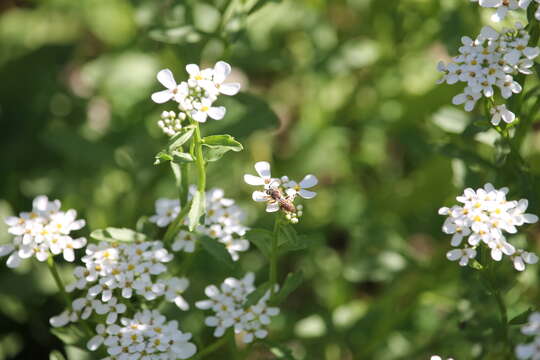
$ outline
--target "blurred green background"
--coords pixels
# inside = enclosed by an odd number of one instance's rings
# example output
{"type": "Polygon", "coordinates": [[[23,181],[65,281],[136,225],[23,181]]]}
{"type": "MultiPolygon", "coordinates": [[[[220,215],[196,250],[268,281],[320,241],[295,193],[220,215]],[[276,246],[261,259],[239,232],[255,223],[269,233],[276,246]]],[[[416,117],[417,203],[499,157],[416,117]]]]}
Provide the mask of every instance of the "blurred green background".
{"type": "MultiPolygon", "coordinates": [[[[472,123],[482,118],[451,105],[451,99],[461,88],[437,84],[436,62],[456,53],[461,35],[475,36],[490,12],[483,13],[469,0],[287,0],[277,1],[72,0],[0,1],[0,216],[30,209],[32,197],[42,193],[62,200],[65,208],[75,208],[88,223],[81,233],[107,226],[134,227],[140,216],[152,214],[156,197],[175,197],[174,180],[167,166],[153,166],[153,157],[167,141],[156,124],[161,111],[173,108],[152,103],[149,94],[161,88],[154,77],[159,69],[170,67],[179,81],[185,77],[184,66],[193,62],[208,66],[221,59],[233,65],[233,78],[242,82],[244,93],[223,101],[229,112],[223,121],[203,124],[204,134],[229,133],[244,143],[245,152],[227,154],[222,161],[209,165],[209,187],[221,187],[248,212],[249,226],[270,227],[273,219],[250,199],[251,188],[240,181],[256,161],[271,159],[275,173],[299,180],[308,172],[319,176],[318,197],[306,203],[305,215],[296,229],[310,238],[310,248],[280,260],[280,275],[302,268],[307,281],[282,305],[282,313],[273,323],[270,340],[288,345],[297,359],[322,360],[379,359],[427,359],[433,353],[461,359],[499,359],[500,347],[491,328],[498,320],[497,306],[481,286],[472,269],[462,269],[445,259],[450,239],[439,230],[444,219],[436,214],[439,207],[452,204],[464,186],[480,186],[489,181],[498,187],[511,186],[511,198],[529,197],[532,211],[538,213],[536,177],[526,183],[510,166],[494,167],[496,136],[472,123]]],[[[28,262],[13,273],[3,263],[0,267],[0,359],[46,359],[52,349],[67,351],[68,359],[91,359],[86,354],[63,344],[48,332],[48,318],[63,309],[44,265],[28,262]]],[[[518,275],[507,261],[500,268],[501,283],[512,287],[506,295],[511,317],[538,303],[538,265],[518,275]]],[[[192,303],[203,298],[203,286],[220,282],[228,271],[200,252],[194,264],[187,299],[192,303]]],[[[182,330],[193,332],[198,342],[211,343],[211,331],[203,326],[204,313],[196,309],[184,314],[170,308],[167,315],[180,319],[182,330]]],[[[249,270],[258,272],[260,282],[266,277],[264,260],[253,246],[231,274],[237,276],[249,270]]],[[[522,150],[534,170],[539,168],[540,137],[532,129],[522,150]]],[[[273,359],[265,346],[252,346],[248,359],[273,359]]],[[[538,250],[539,227],[529,228],[528,250],[538,250]]],[[[207,359],[235,359],[225,351],[207,359]]],[[[510,332],[514,341],[524,341],[515,327],[510,332]]],[[[1,223],[0,242],[10,241],[1,223]]],[[[70,265],[63,264],[64,278],[69,279],[70,265]]],[[[513,242],[525,245],[525,235],[513,242]]]]}

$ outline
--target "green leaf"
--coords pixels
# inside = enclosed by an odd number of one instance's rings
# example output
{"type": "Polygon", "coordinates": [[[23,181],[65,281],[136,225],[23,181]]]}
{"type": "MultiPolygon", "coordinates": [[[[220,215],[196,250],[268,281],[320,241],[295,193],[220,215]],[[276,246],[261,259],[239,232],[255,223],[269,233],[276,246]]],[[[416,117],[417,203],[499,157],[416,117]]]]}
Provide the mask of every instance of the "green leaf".
{"type": "Polygon", "coordinates": [[[275,294],[271,300],[271,304],[279,304],[285,300],[289,295],[291,293],[299,287],[303,280],[303,273],[300,271],[293,273],[289,273],[282,287],[277,294],[275,294]]]}
{"type": "Polygon", "coordinates": [[[174,28],[166,29],[156,29],[149,31],[148,36],[153,40],[171,44],[178,44],[195,43],[199,42],[202,38],[201,34],[191,25],[187,25],[174,28]]]}
{"type": "Polygon", "coordinates": [[[80,346],[78,347],[84,346],[85,335],[80,328],[73,324],[58,328],[50,328],[50,332],[60,339],[64,344],[69,345],[80,346]]]}
{"type": "Polygon", "coordinates": [[[193,197],[192,204],[191,202],[191,207],[188,214],[189,226],[189,230],[192,231],[196,229],[200,222],[200,218],[205,212],[205,193],[203,192],[197,191],[193,197]]]}
{"type": "Polygon", "coordinates": [[[290,224],[281,224],[281,225],[278,231],[278,253],[283,254],[291,251],[295,251],[302,250],[307,248],[308,242],[306,236],[298,236],[294,227],[290,224]]]}
{"type": "Polygon", "coordinates": [[[49,355],[49,360],[66,360],[62,353],[61,352],[57,350],[53,350],[49,355]]]}
{"type": "Polygon", "coordinates": [[[247,240],[253,243],[266,258],[269,258],[271,253],[271,245],[273,234],[272,232],[264,229],[253,229],[248,231],[245,236],[247,240]]]}
{"type": "Polygon", "coordinates": [[[176,150],[172,152],[172,157],[173,157],[172,161],[175,163],[179,164],[185,162],[194,162],[194,159],[192,155],[188,153],[182,152],[176,150]]]}
{"type": "Polygon", "coordinates": [[[530,308],[516,316],[509,321],[509,324],[512,325],[521,325],[527,323],[530,315],[533,311],[533,308],[530,308]]]}
{"type": "Polygon", "coordinates": [[[211,238],[207,236],[202,236],[198,241],[207,252],[217,260],[221,262],[231,268],[235,267],[234,266],[234,262],[231,257],[224,244],[221,243],[216,240],[211,238]]]}
{"type": "Polygon", "coordinates": [[[215,135],[211,136],[208,136],[202,139],[203,149],[204,153],[204,157],[206,161],[210,162],[219,160],[223,155],[229,151],[239,152],[239,151],[243,150],[242,144],[235,140],[232,136],[228,135],[215,135]]]}
{"type": "Polygon", "coordinates": [[[90,237],[96,240],[101,241],[115,242],[118,241],[122,242],[145,241],[147,238],[147,236],[143,234],[130,229],[125,228],[121,228],[107,227],[109,228],[94,230],[90,235],[90,237]]]}
{"type": "Polygon", "coordinates": [[[158,165],[166,161],[172,161],[173,159],[173,157],[169,154],[167,152],[161,151],[159,153],[155,155],[155,160],[154,165],[158,165]]]}
{"type": "Polygon", "coordinates": [[[193,135],[195,129],[194,126],[190,125],[185,127],[184,127],[175,135],[171,138],[167,146],[169,153],[172,153],[189,140],[193,135]]]}
{"type": "Polygon", "coordinates": [[[170,162],[170,165],[173,173],[175,177],[175,180],[176,188],[179,189],[181,185],[182,181],[182,175],[180,167],[178,163],[174,162],[170,162]]]}
{"type": "Polygon", "coordinates": [[[265,344],[272,353],[274,355],[279,359],[291,360],[295,360],[291,349],[290,349],[284,345],[272,342],[268,340],[258,340],[261,342],[265,344]]]}
{"type": "Polygon", "coordinates": [[[257,289],[248,295],[246,303],[245,302],[244,307],[249,307],[256,304],[266,293],[266,292],[270,290],[272,284],[268,281],[258,286],[257,289]]]}

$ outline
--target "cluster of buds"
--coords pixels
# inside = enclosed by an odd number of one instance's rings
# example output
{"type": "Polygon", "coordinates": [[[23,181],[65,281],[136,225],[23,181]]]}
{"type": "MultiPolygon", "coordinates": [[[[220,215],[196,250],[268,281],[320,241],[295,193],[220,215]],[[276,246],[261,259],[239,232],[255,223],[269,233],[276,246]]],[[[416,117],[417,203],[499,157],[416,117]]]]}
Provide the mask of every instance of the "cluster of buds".
{"type": "Polygon", "coordinates": [[[247,184],[255,186],[263,186],[263,191],[255,190],[252,195],[253,200],[259,202],[267,202],[266,211],[269,212],[283,211],[287,219],[292,223],[298,223],[299,219],[302,215],[303,211],[302,205],[295,205],[294,202],[298,196],[305,199],[310,199],[316,196],[316,193],[308,189],[316,185],[318,181],[316,177],[310,174],[305,176],[299,183],[290,179],[286,176],[279,178],[274,178],[271,176],[270,163],[263,161],[256,163],[254,166],[258,176],[248,174],[244,175],[244,180],[247,184]]]}
{"type": "Polygon", "coordinates": [[[186,118],[186,114],[182,112],[179,112],[178,117],[174,111],[163,111],[161,115],[161,120],[158,121],[158,124],[164,133],[170,136],[174,136],[177,133],[182,129],[182,123],[186,118]]]}
{"type": "MultiPolygon", "coordinates": [[[[452,101],[455,105],[464,104],[465,111],[473,111],[477,101],[483,97],[490,99],[495,95],[494,89],[498,88],[502,98],[507,99],[514,94],[522,92],[522,86],[512,78],[517,73],[532,74],[533,59],[540,54],[540,48],[528,46],[530,36],[518,22],[515,29],[505,29],[500,33],[487,25],[482,29],[479,36],[474,40],[466,36],[462,38],[462,45],[459,49],[460,55],[453,58],[449,64],[439,63],[437,69],[443,73],[443,78],[439,80],[439,83],[445,82],[449,84],[460,82],[467,83],[463,93],[456,95],[452,101]]],[[[492,117],[492,122],[495,126],[502,120],[509,123],[515,119],[515,115],[503,105],[493,104],[492,117]]]]}
{"type": "Polygon", "coordinates": [[[177,84],[172,73],[169,69],[165,69],[158,72],[157,79],[167,89],[154,93],[151,97],[154,102],[159,103],[163,103],[173,100],[178,104],[178,116],[173,112],[167,112],[163,113],[159,125],[167,135],[172,136],[178,132],[181,127],[181,122],[187,118],[193,119],[198,122],[206,122],[207,118],[209,117],[215,120],[221,120],[225,115],[226,111],[225,107],[213,105],[220,94],[231,96],[236,94],[240,89],[240,83],[226,83],[225,81],[231,72],[230,65],[222,61],[218,61],[213,68],[200,69],[198,65],[190,64],[185,67],[189,75],[189,80],[177,84]]]}
{"type": "Polygon", "coordinates": [[[31,212],[21,212],[18,217],[12,216],[8,217],[4,220],[8,226],[8,232],[14,237],[11,243],[0,246],[0,256],[9,256],[7,262],[8,267],[13,268],[18,267],[22,260],[33,256],[40,261],[45,261],[49,256],[62,254],[65,260],[71,262],[75,260],[74,250],[86,246],[86,239],[82,237],[74,239],[70,236],[71,232],[81,229],[85,224],[85,220],[76,220],[77,212],[72,209],[65,211],[61,211],[61,204],[59,200],[51,201],[44,195],[34,198],[31,212]]]}
{"type": "Polygon", "coordinates": [[[529,203],[525,198],[518,201],[511,201],[506,199],[508,188],[495,189],[489,182],[482,188],[475,190],[471,188],[465,189],[464,194],[455,199],[463,205],[455,205],[451,208],[445,207],[439,209],[439,214],[447,216],[442,228],[444,233],[453,235],[451,241],[451,246],[458,247],[464,243],[464,247],[447,252],[447,258],[452,261],[459,261],[460,266],[466,266],[470,259],[475,258],[477,253],[476,248],[482,244],[490,250],[491,256],[495,261],[500,261],[505,254],[512,259],[515,270],[521,271],[525,270],[525,264],[535,264],[539,258],[534,254],[521,249],[517,249],[506,240],[505,233],[513,234],[517,232],[517,227],[529,223],[534,223],[538,221],[538,216],[525,213],[529,203]]]}

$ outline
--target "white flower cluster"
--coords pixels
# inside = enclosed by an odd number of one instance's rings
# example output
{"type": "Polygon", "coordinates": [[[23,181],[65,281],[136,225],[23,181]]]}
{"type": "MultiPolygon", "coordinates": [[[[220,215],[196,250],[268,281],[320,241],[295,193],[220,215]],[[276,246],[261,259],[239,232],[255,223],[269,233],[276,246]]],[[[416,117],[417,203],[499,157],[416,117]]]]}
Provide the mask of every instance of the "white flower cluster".
{"type": "Polygon", "coordinates": [[[526,344],[520,344],[516,347],[515,351],[517,359],[534,359],[532,360],[540,359],[540,312],[535,312],[530,315],[526,324],[521,327],[521,331],[524,335],[529,336],[535,336],[533,342],[526,344]]]}
{"type": "Polygon", "coordinates": [[[513,234],[517,232],[517,227],[529,223],[534,223],[538,221],[538,217],[534,215],[525,213],[529,203],[525,198],[518,201],[510,201],[505,198],[509,188],[496,189],[489,183],[476,190],[470,188],[464,189],[464,194],[455,199],[463,205],[456,205],[450,208],[446,207],[439,208],[439,214],[448,216],[443,225],[442,229],[444,233],[453,235],[450,244],[455,247],[461,246],[465,237],[464,247],[447,252],[447,258],[452,261],[459,261],[460,266],[466,266],[471,258],[476,258],[476,248],[483,243],[489,248],[493,259],[499,262],[505,254],[510,257],[516,270],[521,271],[525,270],[525,264],[535,264],[539,258],[534,254],[516,248],[506,240],[504,233],[513,234]]]}
{"type": "Polygon", "coordinates": [[[94,312],[99,315],[107,315],[105,320],[106,324],[114,324],[117,320],[119,314],[123,314],[127,310],[123,299],[130,299],[135,295],[142,296],[146,301],[151,301],[163,296],[166,301],[173,302],[182,310],[186,310],[190,307],[181,294],[189,287],[189,279],[176,277],[165,279],[157,278],[158,275],[165,273],[167,269],[164,263],[169,262],[173,258],[163,246],[162,241],[147,241],[135,243],[112,243],[102,242],[97,245],[91,243],[86,249],[86,255],[81,259],[86,266],[77,266],[74,271],[75,282],[66,287],[67,292],[72,292],[77,289],[86,291],[84,296],[75,299],[72,303],[71,308],[50,319],[52,327],[62,327],[69,323],[89,318],[94,312]]]}
{"type": "Polygon", "coordinates": [[[177,321],[167,321],[166,317],[161,314],[156,310],[144,310],[136,313],[132,318],[122,318],[119,324],[106,325],[101,324],[97,325],[96,330],[97,335],[90,339],[86,347],[93,352],[103,345],[110,356],[102,360],[166,360],[187,359],[193,356],[197,350],[196,346],[188,340],[193,336],[189,333],[184,333],[179,330],[177,321]]]}
{"type": "Polygon", "coordinates": [[[86,299],[94,299],[99,296],[103,302],[107,303],[116,298],[130,299],[135,294],[143,297],[150,302],[164,295],[167,301],[174,302],[181,310],[186,310],[190,307],[181,295],[189,285],[188,279],[175,277],[166,279],[158,278],[158,275],[166,273],[167,269],[165,263],[171,261],[173,257],[163,246],[162,241],[143,241],[130,243],[115,243],[101,242],[96,245],[91,243],[86,249],[86,254],[82,259],[85,266],[75,267],[74,274],[76,281],[67,287],[68,291],[88,289],[86,299]]]}
{"type": "Polygon", "coordinates": [[[7,267],[13,268],[18,267],[22,260],[34,256],[40,261],[45,261],[49,256],[62,254],[66,261],[73,262],[75,258],[74,250],[86,246],[86,239],[82,237],[74,239],[70,236],[70,232],[78,230],[85,226],[85,220],[76,220],[77,212],[72,209],[65,211],[61,211],[61,202],[57,200],[51,201],[45,196],[38,196],[33,201],[32,212],[21,212],[18,217],[12,216],[6,218],[5,222],[8,226],[8,232],[14,236],[11,244],[0,245],[0,256],[8,256],[7,267]]]}
{"type": "MultiPolygon", "coordinates": [[[[198,226],[196,233],[192,233],[185,230],[179,231],[172,246],[172,251],[177,251],[194,252],[196,243],[197,235],[205,235],[218,241],[224,244],[232,258],[235,261],[239,259],[239,252],[248,251],[250,242],[243,238],[248,228],[241,224],[245,218],[245,213],[235,204],[234,200],[224,197],[223,189],[215,188],[206,192],[206,214],[204,223],[198,226]]],[[[180,210],[180,206],[178,200],[168,199],[163,198],[156,201],[156,214],[149,219],[161,227],[165,227],[176,217],[180,210]]],[[[195,188],[191,186],[189,198],[192,198],[195,188]]],[[[184,223],[187,225],[187,218],[184,223]]]]}
{"type": "MultiPolygon", "coordinates": [[[[443,358],[442,358],[438,355],[432,355],[430,358],[430,360],[443,360],[443,358]]],[[[453,358],[449,358],[446,360],[453,360],[453,358]]]]}
{"type": "MultiPolygon", "coordinates": [[[[455,96],[451,101],[456,105],[464,104],[465,111],[472,111],[479,99],[483,96],[490,99],[495,93],[494,88],[498,88],[503,99],[507,99],[515,93],[520,93],[522,89],[521,85],[511,76],[517,73],[532,74],[533,61],[540,53],[540,48],[528,46],[530,36],[518,22],[515,29],[505,29],[500,33],[488,26],[483,27],[478,37],[474,40],[466,36],[462,38],[462,45],[459,49],[460,55],[453,58],[449,65],[439,61],[438,70],[444,74],[439,83],[445,82],[449,84],[454,84],[458,82],[463,82],[467,84],[463,92],[455,96]]],[[[508,110],[505,105],[493,105],[496,107],[492,111],[492,122],[495,126],[502,120],[509,123],[515,119],[515,115],[508,110]]]]}
{"type": "Polygon", "coordinates": [[[172,73],[169,69],[165,69],[158,72],[157,79],[167,89],[154,93],[151,97],[154,102],[159,103],[163,103],[172,100],[178,103],[179,115],[169,112],[163,115],[159,123],[160,126],[167,135],[174,135],[181,126],[181,122],[187,117],[199,122],[206,122],[208,117],[217,120],[222,119],[226,113],[226,109],[222,106],[213,106],[219,95],[222,94],[231,96],[237,94],[240,89],[240,83],[224,83],[231,72],[231,68],[229,64],[222,61],[218,61],[213,68],[209,68],[201,70],[198,65],[190,64],[185,67],[189,75],[189,80],[177,84],[172,73]]]}
{"type": "Polygon", "coordinates": [[[211,309],[215,314],[205,319],[205,324],[210,327],[215,327],[214,334],[215,337],[221,337],[228,328],[234,328],[235,334],[242,334],[244,343],[250,343],[256,338],[265,338],[268,334],[266,327],[271,321],[271,317],[275,316],[279,313],[279,309],[275,307],[270,307],[266,304],[270,296],[270,290],[254,305],[247,307],[245,305],[249,294],[255,291],[254,281],[255,277],[253,273],[247,273],[242,279],[228,278],[221,284],[220,288],[214,285],[206,286],[205,293],[210,299],[197,302],[196,307],[204,310],[211,309]]]}
{"type": "MultiPolygon", "coordinates": [[[[478,2],[480,6],[488,8],[495,8],[496,12],[491,16],[491,20],[495,22],[499,22],[504,19],[507,15],[509,11],[521,9],[527,9],[531,3],[535,2],[540,3],[540,0],[469,0],[472,2],[478,2]]],[[[540,20],[540,8],[535,13],[536,20],[540,20]]]]}
{"type": "Polygon", "coordinates": [[[290,222],[297,223],[302,215],[302,205],[294,206],[294,200],[299,196],[305,199],[310,199],[316,196],[316,192],[306,190],[318,184],[318,179],[312,174],[307,175],[298,183],[290,179],[286,176],[279,178],[272,178],[269,162],[262,161],[256,163],[254,167],[259,176],[256,176],[248,174],[244,175],[244,180],[247,184],[255,186],[263,186],[264,191],[254,191],[252,197],[254,201],[267,203],[266,212],[275,212],[279,210],[283,211],[290,222]]]}

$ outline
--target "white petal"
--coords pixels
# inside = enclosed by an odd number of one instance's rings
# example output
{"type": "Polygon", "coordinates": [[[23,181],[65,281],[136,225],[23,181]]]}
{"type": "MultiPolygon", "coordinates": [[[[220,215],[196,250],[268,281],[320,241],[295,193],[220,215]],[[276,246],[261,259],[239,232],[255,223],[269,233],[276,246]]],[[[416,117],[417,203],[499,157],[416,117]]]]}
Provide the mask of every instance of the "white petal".
{"type": "Polygon", "coordinates": [[[189,75],[194,76],[198,75],[200,71],[200,69],[198,65],[194,64],[188,64],[185,68],[189,75]]]}
{"type": "Polygon", "coordinates": [[[21,259],[18,255],[17,252],[13,252],[8,258],[8,259],[6,262],[7,266],[10,268],[15,268],[19,266],[22,260],[21,259]]]}
{"type": "Polygon", "coordinates": [[[318,180],[314,175],[310,174],[309,174],[305,176],[301,182],[300,180],[300,186],[303,188],[309,188],[314,186],[318,184],[318,180]]]}
{"type": "Polygon", "coordinates": [[[224,83],[219,86],[219,92],[225,95],[227,95],[231,96],[235,95],[240,91],[241,85],[238,83],[224,83]]]}
{"type": "Polygon", "coordinates": [[[159,71],[157,75],[157,78],[160,83],[168,89],[172,89],[176,87],[177,86],[176,82],[172,73],[169,69],[164,69],[160,71],[159,71]]]}
{"type": "Polygon", "coordinates": [[[255,164],[255,168],[257,172],[261,177],[266,178],[271,178],[270,165],[268,162],[264,161],[260,161],[255,164]]]}
{"type": "Polygon", "coordinates": [[[180,344],[182,345],[175,347],[175,349],[174,354],[178,356],[181,359],[187,359],[191,357],[196,353],[197,349],[195,345],[191,343],[180,344]]]}
{"type": "Polygon", "coordinates": [[[310,199],[316,196],[317,193],[315,192],[303,189],[301,189],[298,193],[302,198],[306,199],[310,199]]]}
{"type": "MultiPolygon", "coordinates": [[[[256,186],[264,185],[264,179],[263,179],[260,177],[255,176],[253,175],[248,174],[244,175],[244,180],[247,184],[251,185],[256,186]]],[[[1,252],[0,255],[1,257],[1,252]]]]}
{"type": "Polygon", "coordinates": [[[454,261],[458,260],[462,255],[462,250],[460,249],[455,249],[448,252],[447,252],[446,256],[449,260],[454,261]]]}
{"type": "Polygon", "coordinates": [[[152,94],[151,99],[155,102],[159,104],[165,103],[166,102],[173,98],[173,94],[171,91],[167,90],[163,90],[163,91],[156,92],[152,94]]]}
{"type": "Polygon", "coordinates": [[[87,344],[87,348],[91,351],[95,351],[96,349],[100,347],[104,340],[104,339],[102,336],[98,335],[90,339],[87,344]]]}
{"type": "Polygon", "coordinates": [[[252,199],[257,202],[263,202],[267,201],[267,196],[266,192],[260,191],[254,191],[252,195],[252,199]]]}
{"type": "Polygon", "coordinates": [[[215,120],[220,120],[225,116],[226,112],[226,108],[222,106],[218,106],[220,107],[211,107],[208,111],[208,116],[215,120]]]}
{"type": "Polygon", "coordinates": [[[215,64],[214,69],[214,78],[213,78],[216,83],[221,84],[231,72],[231,66],[227,63],[223,61],[219,61],[215,64]]]}
{"type": "Polygon", "coordinates": [[[191,117],[196,121],[202,123],[206,122],[207,118],[207,114],[206,112],[198,111],[194,111],[191,113],[191,117]]]}
{"type": "Polygon", "coordinates": [[[266,209],[267,212],[275,212],[279,210],[280,208],[279,204],[277,203],[268,203],[266,209]]]}
{"type": "Polygon", "coordinates": [[[5,256],[11,253],[15,250],[14,246],[10,244],[7,244],[0,246],[0,257],[5,256]]]}

